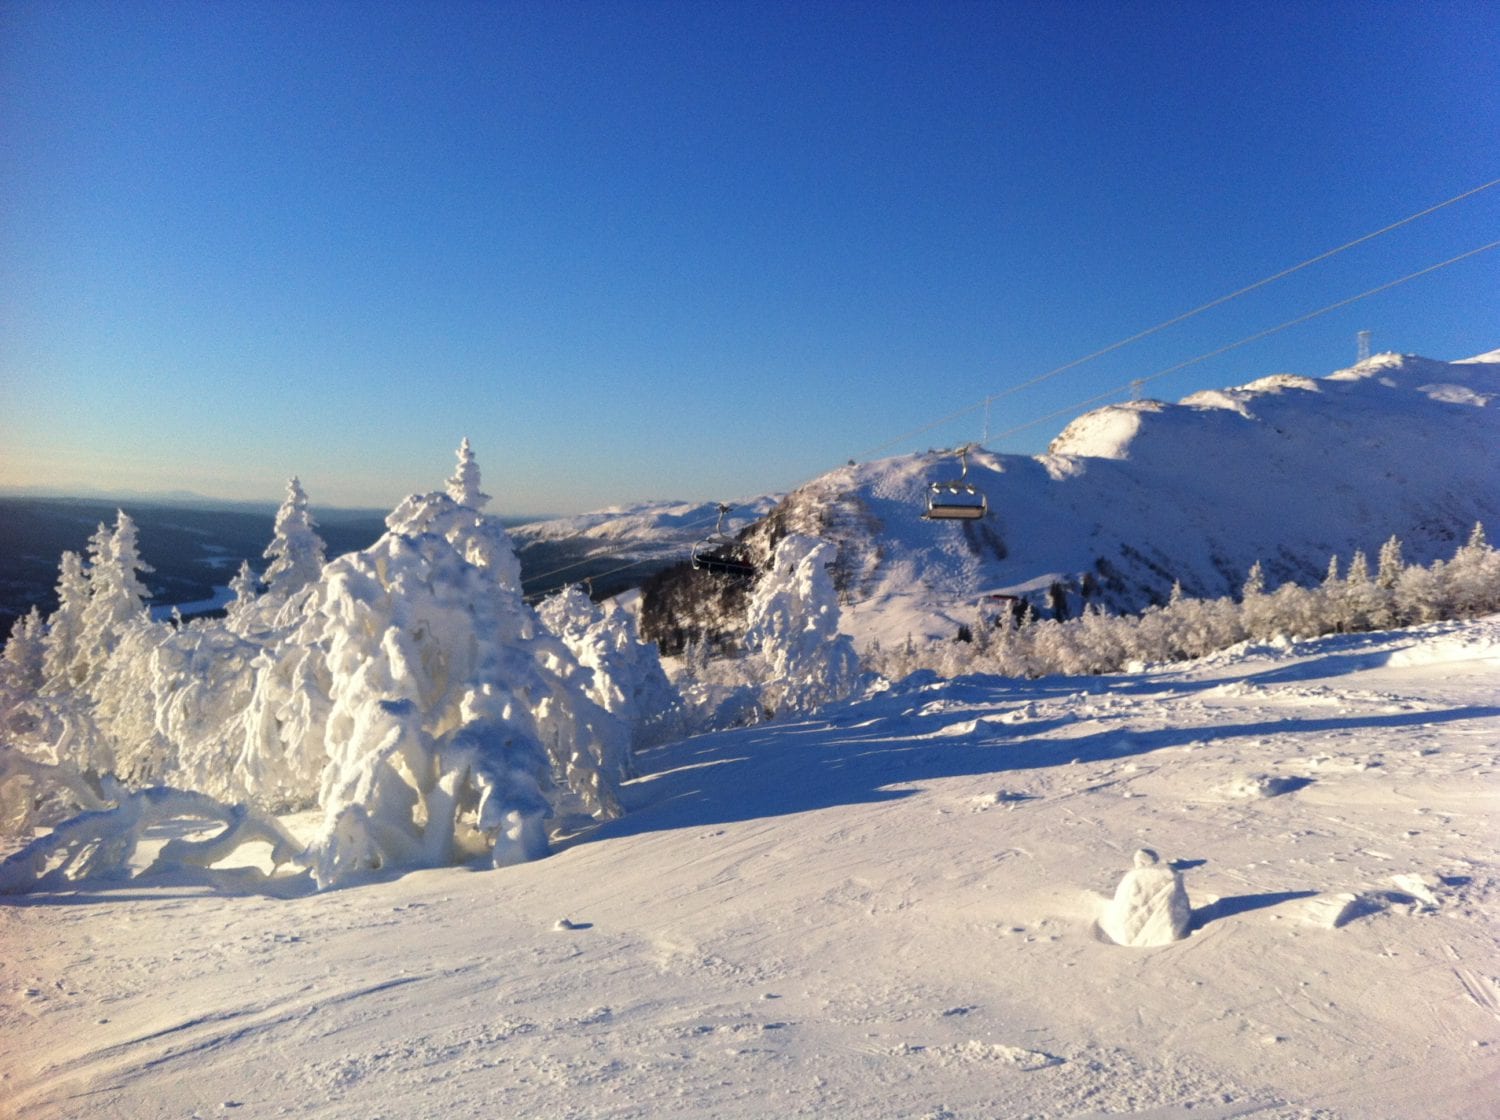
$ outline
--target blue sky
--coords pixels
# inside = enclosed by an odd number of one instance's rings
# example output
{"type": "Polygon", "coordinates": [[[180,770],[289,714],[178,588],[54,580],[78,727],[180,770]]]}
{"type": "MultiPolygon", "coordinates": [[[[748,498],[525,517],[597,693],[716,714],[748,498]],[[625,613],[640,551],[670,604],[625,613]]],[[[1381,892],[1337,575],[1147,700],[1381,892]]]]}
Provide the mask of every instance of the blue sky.
{"type": "MultiPolygon", "coordinates": [[[[442,482],[467,434],[502,511],[563,513],[650,498],[734,498],[789,488],[855,456],[957,445],[983,435],[984,411],[908,436],[935,419],[1500,176],[1500,21],[1493,4],[1297,3],[102,3],[8,0],[0,23],[0,485],[194,490],[220,497],[276,498],[295,472],[318,505],[384,505],[442,482]]],[[[1134,345],[993,403],[990,432],[1004,431],[1500,237],[1498,186],[1134,345]]],[[[1382,348],[1453,360],[1500,347],[1500,249],[1153,382],[1148,393],[1167,399],[1284,370],[1319,376],[1352,363],[1361,328],[1382,348]]],[[[1059,417],[991,442],[998,450],[1035,453],[1065,424],[1059,417]]]]}

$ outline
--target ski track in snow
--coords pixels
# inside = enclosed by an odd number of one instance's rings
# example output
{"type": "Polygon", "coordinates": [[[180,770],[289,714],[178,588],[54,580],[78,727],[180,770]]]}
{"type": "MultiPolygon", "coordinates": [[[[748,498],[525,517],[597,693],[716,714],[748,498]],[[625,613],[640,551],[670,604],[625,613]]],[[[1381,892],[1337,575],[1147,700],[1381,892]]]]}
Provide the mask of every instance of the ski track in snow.
{"type": "Polygon", "coordinates": [[[1475,1120],[1492,1115],[1500,1084],[1500,902],[1495,797],[1500,761],[1500,619],[1396,634],[1327,639],[1278,651],[1255,647],[1130,676],[1022,681],[919,678],[808,718],[705,736],[645,753],[626,815],[542,861],[500,871],[445,869],[294,899],[212,895],[199,883],[167,880],[4,900],[0,907],[0,1113],[22,1117],[649,1117],[1088,1118],[1122,1113],[1159,1120],[1250,1116],[1265,1120],[1475,1120]],[[1135,850],[1148,845],[1183,873],[1194,909],[1191,935],[1162,949],[1121,948],[1094,925],[1135,850]]]}

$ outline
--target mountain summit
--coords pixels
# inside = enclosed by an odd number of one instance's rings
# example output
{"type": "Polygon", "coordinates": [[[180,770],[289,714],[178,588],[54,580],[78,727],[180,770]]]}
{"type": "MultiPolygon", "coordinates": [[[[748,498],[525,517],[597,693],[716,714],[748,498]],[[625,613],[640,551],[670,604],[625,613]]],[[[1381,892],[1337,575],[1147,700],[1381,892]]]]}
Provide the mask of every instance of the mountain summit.
{"type": "Polygon", "coordinates": [[[1373,553],[1393,534],[1402,540],[1409,560],[1424,563],[1446,553],[1479,521],[1500,524],[1500,351],[1453,363],[1385,353],[1320,379],[1278,373],[1236,388],[1197,392],[1176,403],[1142,400],[1103,407],[1074,420],[1039,457],[970,451],[967,478],[988,498],[989,514],[979,521],[935,522],[922,519],[928,483],[957,476],[958,460],[951,452],[930,452],[841,467],[800,487],[744,536],[752,555],[765,555],[787,531],[823,537],[836,543],[835,575],[846,603],[845,624],[860,640],[951,635],[1004,594],[1077,607],[1086,599],[1123,611],[1166,600],[1175,581],[1193,596],[1236,594],[1252,564],[1260,560],[1270,582],[1317,582],[1333,554],[1373,553]]]}

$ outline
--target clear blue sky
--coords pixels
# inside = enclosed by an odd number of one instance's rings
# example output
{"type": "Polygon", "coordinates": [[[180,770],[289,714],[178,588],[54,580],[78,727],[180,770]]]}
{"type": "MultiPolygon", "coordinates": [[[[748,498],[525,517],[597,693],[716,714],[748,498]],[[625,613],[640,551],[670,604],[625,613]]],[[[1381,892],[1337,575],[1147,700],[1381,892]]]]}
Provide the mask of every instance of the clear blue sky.
{"type": "MultiPolygon", "coordinates": [[[[467,434],[501,510],[569,512],[647,498],[730,498],[789,488],[856,455],[950,446],[982,436],[983,410],[901,441],[921,425],[1500,175],[1500,12],[1493,3],[667,3],[184,3],[6,0],[0,25],[0,485],[189,489],[217,496],[275,498],[296,472],[317,505],[384,505],[441,483],[467,434]]],[[[993,406],[997,433],[1500,237],[1500,186],[993,406]]],[[[1152,383],[1164,400],[1286,369],[1316,377],[1353,363],[1358,329],[1373,330],[1374,347],[1454,359],[1500,347],[1500,249],[1152,383]]],[[[991,443],[1002,451],[1038,452],[1066,421],[1057,418],[991,443]]]]}

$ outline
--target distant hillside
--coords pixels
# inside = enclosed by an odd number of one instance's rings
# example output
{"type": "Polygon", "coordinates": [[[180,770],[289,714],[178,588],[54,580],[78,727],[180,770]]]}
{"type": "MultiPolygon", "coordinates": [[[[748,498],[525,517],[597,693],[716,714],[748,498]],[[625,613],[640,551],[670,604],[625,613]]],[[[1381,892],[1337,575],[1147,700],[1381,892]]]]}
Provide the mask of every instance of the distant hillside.
{"type": "MultiPolygon", "coordinates": [[[[663,501],[613,507],[598,512],[513,526],[508,530],[523,568],[523,584],[528,596],[544,594],[567,584],[591,581],[595,597],[603,597],[640,584],[659,571],[685,560],[694,544],[715,531],[719,521],[716,503],[692,503],[663,501]]],[[[762,496],[735,503],[723,520],[723,532],[732,535],[764,516],[776,505],[776,497],[762,496]]]]}
{"type": "Polygon", "coordinates": [[[968,478],[987,495],[990,513],[976,522],[931,522],[921,519],[928,482],[957,474],[958,460],[950,454],[911,455],[839,468],[799,488],[744,535],[747,549],[762,561],[786,531],[820,535],[839,543],[836,575],[847,602],[846,627],[862,640],[951,635],[974,620],[978,606],[989,594],[1024,595],[1044,606],[1055,583],[1075,611],[1086,596],[1121,611],[1166,600],[1175,579],[1193,596],[1236,594],[1253,562],[1262,561],[1270,584],[1320,580],[1331,555],[1362,549],[1371,557],[1393,533],[1403,540],[1408,560],[1424,562],[1449,554],[1477,520],[1500,529],[1500,351],[1454,364],[1387,353],[1319,380],[1280,373],[1237,388],[1197,393],[1176,404],[1145,400],[1101,408],[1074,421],[1040,457],[1001,455],[979,449],[970,455],[968,478]]]}
{"type": "MultiPolygon", "coordinates": [[[[154,570],[145,576],[155,604],[179,604],[211,599],[228,582],[243,559],[259,570],[265,566],[263,551],[272,539],[275,505],[230,507],[220,504],[200,508],[172,502],[108,499],[0,496],[0,640],[7,636],[14,619],[36,605],[45,615],[56,608],[55,588],[62,551],[85,553],[89,536],[100,523],[113,524],[118,510],[124,509],[137,523],[142,557],[154,570]]],[[[330,556],[366,546],[385,530],[383,512],[328,509],[315,512],[330,556]]]]}

